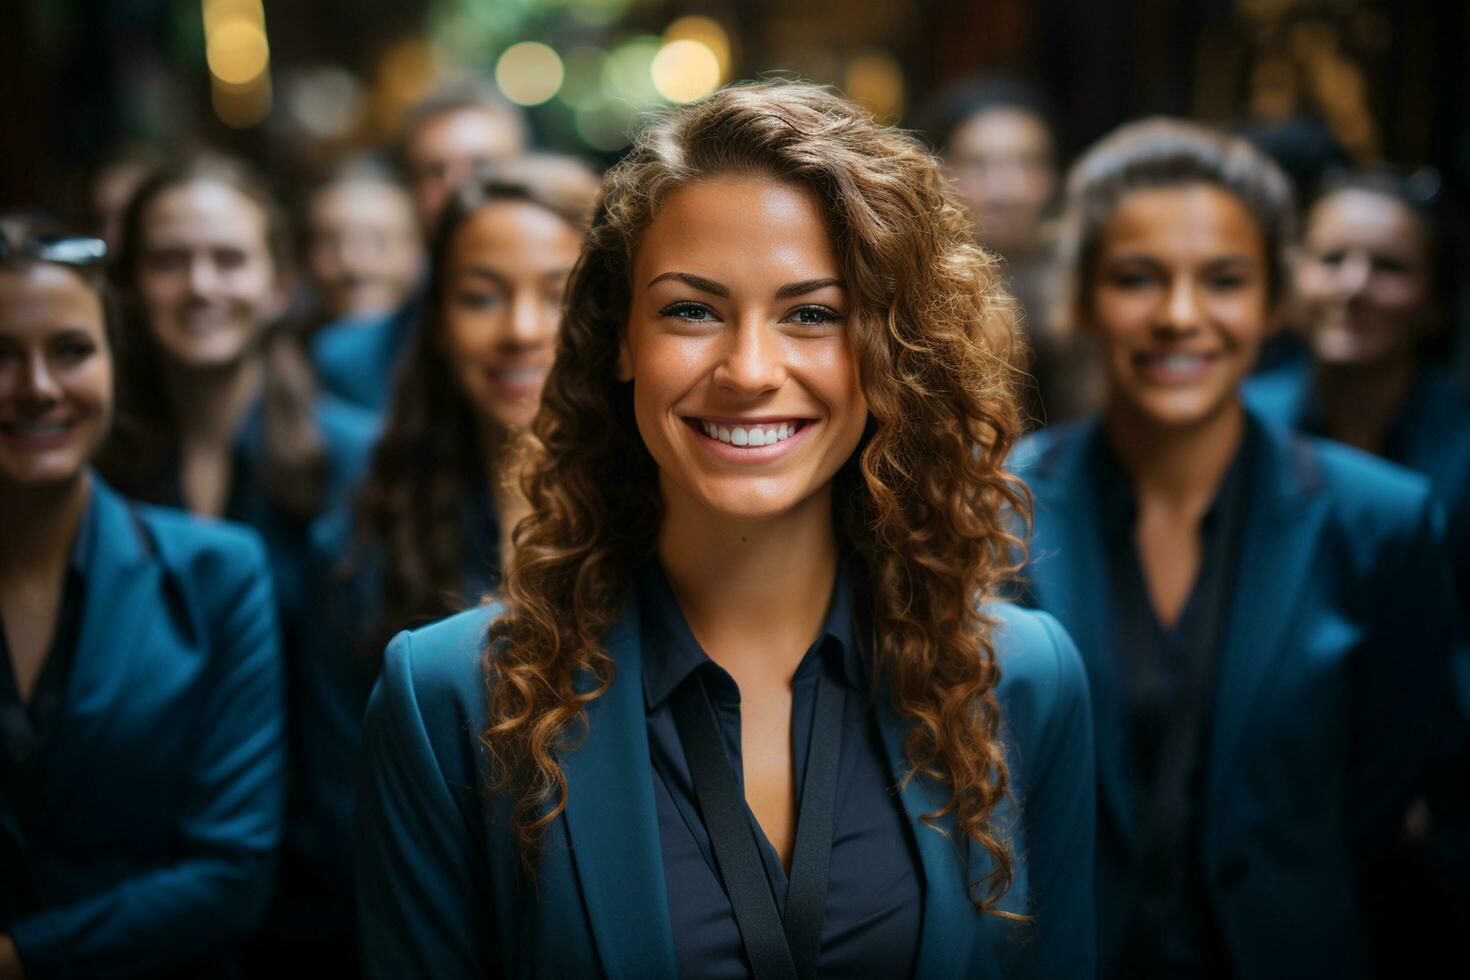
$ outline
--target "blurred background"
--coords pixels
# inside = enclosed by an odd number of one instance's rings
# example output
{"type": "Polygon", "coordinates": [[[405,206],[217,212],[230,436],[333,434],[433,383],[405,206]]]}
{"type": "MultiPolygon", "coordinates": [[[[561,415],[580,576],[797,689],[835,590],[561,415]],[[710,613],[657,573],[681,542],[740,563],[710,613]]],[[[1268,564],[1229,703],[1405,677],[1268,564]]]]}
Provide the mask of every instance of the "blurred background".
{"type": "Polygon", "coordinates": [[[1027,78],[1052,104],[1063,160],[1131,116],[1163,112],[1220,124],[1273,123],[1308,115],[1321,121],[1352,159],[1433,165],[1456,187],[1470,179],[1470,4],[1462,0],[1190,0],[865,0],[684,0],[9,0],[0,39],[1,206],[45,202],[71,220],[85,217],[87,177],[102,159],[133,147],[205,142],[246,155],[286,184],[355,149],[381,144],[391,136],[403,109],[444,77],[468,70],[490,75],[511,100],[527,106],[537,140],[552,149],[614,159],[640,109],[699,96],[723,81],[785,71],[838,86],[885,118],[911,126],[933,94],[964,76],[1001,73],[1027,78]]]}

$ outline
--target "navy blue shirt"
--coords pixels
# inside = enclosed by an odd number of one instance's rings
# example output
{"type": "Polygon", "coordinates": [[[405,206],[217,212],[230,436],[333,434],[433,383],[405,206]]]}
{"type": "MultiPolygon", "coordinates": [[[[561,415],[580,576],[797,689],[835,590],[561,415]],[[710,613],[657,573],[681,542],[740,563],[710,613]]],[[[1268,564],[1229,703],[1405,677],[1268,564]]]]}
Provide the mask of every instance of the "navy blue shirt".
{"type": "MultiPolygon", "coordinates": [[[[812,726],[818,677],[822,672],[849,689],[842,736],[827,904],[818,969],[821,976],[893,978],[911,975],[916,962],[922,917],[923,871],[874,720],[867,669],[856,640],[850,577],[844,562],[821,635],[802,659],[793,677],[792,738],[796,799],[800,799],[812,726]]],[[[673,690],[700,671],[714,707],[730,765],[743,790],[739,689],[729,674],[707,656],[692,633],[656,561],[639,573],[637,588],[641,611],[645,698],[662,851],[677,964],[681,977],[746,979],[750,973],[731,905],[719,876],[669,702],[673,690]]],[[[750,819],[778,909],[784,914],[788,878],[778,856],[751,814],[750,819]]]]}

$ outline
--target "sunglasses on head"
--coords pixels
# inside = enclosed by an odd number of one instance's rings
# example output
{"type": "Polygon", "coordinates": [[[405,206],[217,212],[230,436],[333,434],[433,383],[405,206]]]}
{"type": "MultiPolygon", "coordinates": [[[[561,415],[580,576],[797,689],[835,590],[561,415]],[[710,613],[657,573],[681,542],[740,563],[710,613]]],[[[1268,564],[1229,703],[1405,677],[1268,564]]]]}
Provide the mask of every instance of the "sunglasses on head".
{"type": "Polygon", "coordinates": [[[43,235],[27,234],[15,237],[0,230],[0,259],[12,256],[26,255],[39,260],[75,266],[91,266],[104,260],[107,255],[107,246],[103,240],[95,237],[71,235],[43,235]]]}

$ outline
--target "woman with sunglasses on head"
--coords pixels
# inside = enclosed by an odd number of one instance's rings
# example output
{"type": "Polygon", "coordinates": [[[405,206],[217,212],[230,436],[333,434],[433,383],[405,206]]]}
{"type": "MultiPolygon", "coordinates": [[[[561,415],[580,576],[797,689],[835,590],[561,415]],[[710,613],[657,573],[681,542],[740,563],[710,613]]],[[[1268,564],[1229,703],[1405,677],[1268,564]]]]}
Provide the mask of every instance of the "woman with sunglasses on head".
{"type": "Polygon", "coordinates": [[[79,976],[182,977],[232,975],[231,951],[255,925],[267,899],[272,855],[280,834],[285,790],[284,728],[279,647],[266,555],[258,536],[248,529],[127,502],[91,470],[113,416],[113,344],[98,261],[106,252],[100,240],[57,237],[30,222],[0,219],[0,655],[0,979],[79,976]]]}
{"type": "MultiPolygon", "coordinates": [[[[1258,374],[1246,384],[1246,399],[1266,418],[1291,428],[1348,443],[1426,475],[1445,508],[1462,646],[1467,638],[1464,617],[1470,609],[1470,386],[1455,375],[1436,352],[1452,313],[1463,258],[1433,170],[1405,175],[1383,168],[1332,175],[1309,211],[1294,271],[1298,310],[1311,358],[1258,374]]],[[[1427,793],[1428,809],[1416,808],[1405,849],[1395,854],[1380,885],[1382,914],[1376,917],[1383,945],[1398,948],[1404,935],[1416,934],[1421,964],[1395,963],[1410,973],[1457,967],[1462,936],[1470,922],[1470,783],[1470,759],[1463,755],[1427,793]]],[[[1470,673],[1458,678],[1463,709],[1470,713],[1470,673]]]]}
{"type": "Polygon", "coordinates": [[[377,427],[368,414],[317,394],[300,341],[281,318],[291,283],[290,234],[285,218],[260,179],[237,160],[208,154],[186,157],[155,172],[136,192],[123,218],[120,251],[110,271],[129,304],[119,370],[119,421],[99,465],[108,478],[129,496],[241,521],[259,530],[267,544],[291,646],[300,619],[305,587],[303,569],[308,521],[345,493],[363,467],[377,427]]]}
{"type": "Polygon", "coordinates": [[[1036,504],[1028,574],[1030,601],[1057,615],[1083,650],[1093,693],[1099,768],[1098,894],[1100,962],[1107,976],[1364,976],[1365,870],[1395,838],[1404,808],[1459,725],[1446,690],[1451,661],[1449,573],[1440,515],[1421,477],[1361,453],[1270,428],[1243,407],[1239,388],[1278,317],[1292,214],[1289,185],[1276,166],[1246,143],[1187,123],[1155,119],[1123,127],[1088,152],[1069,176],[1065,229],[1071,316],[1098,338],[1110,385],[1102,417],[1030,438],[1019,455],[1036,504]]]}
{"type": "Polygon", "coordinates": [[[436,234],[422,324],[409,340],[381,440],[354,504],[322,517],[313,527],[310,577],[317,591],[301,663],[302,755],[296,761],[302,800],[288,832],[288,858],[297,875],[286,901],[311,909],[310,928],[292,942],[298,965],[311,954],[338,965],[356,958],[352,881],[351,831],[361,720],[387,641],[397,632],[476,604],[499,579],[511,529],[527,511],[510,476],[509,443],[531,421],[555,353],[566,281],[580,253],[599,182],[589,169],[571,158],[539,154],[486,166],[449,200],[436,234]]]}
{"type": "Polygon", "coordinates": [[[569,290],[561,342],[527,446],[529,515],[517,528],[502,601],[395,638],[367,714],[356,846],[363,959],[370,975],[896,977],[1091,975],[1091,717],[1077,652],[1051,618],[994,601],[1016,543],[1009,522],[1024,493],[1000,467],[1019,429],[1009,368],[1012,309],[935,160],[909,138],[815,85],[770,82],[730,88],[656,119],[604,181],[603,196],[569,290]]]}

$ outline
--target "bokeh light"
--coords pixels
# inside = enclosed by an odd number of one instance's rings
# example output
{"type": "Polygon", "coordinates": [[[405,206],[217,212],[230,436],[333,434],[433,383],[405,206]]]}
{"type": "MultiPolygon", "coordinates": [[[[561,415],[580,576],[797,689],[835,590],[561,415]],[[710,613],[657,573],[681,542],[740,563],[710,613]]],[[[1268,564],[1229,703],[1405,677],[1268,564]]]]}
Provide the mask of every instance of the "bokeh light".
{"type": "Polygon", "coordinates": [[[265,32],[257,25],[241,20],[230,20],[207,35],[206,57],[211,73],[226,85],[246,85],[263,74],[269,63],[269,47],[265,32]]]}
{"type": "Polygon", "coordinates": [[[650,71],[654,87],[659,94],[671,102],[686,103],[701,98],[718,88],[721,78],[720,64],[714,52],[702,42],[690,39],[674,40],[660,48],[651,62],[650,71]]]}
{"type": "Polygon", "coordinates": [[[245,22],[262,28],[264,24],[264,12],[261,0],[202,0],[202,19],[206,36],[210,35],[220,28],[232,22],[245,22]]]}
{"type": "Polygon", "coordinates": [[[604,68],[604,83],[611,95],[636,107],[648,106],[659,101],[660,96],[653,84],[651,73],[652,62],[662,45],[657,37],[637,36],[621,42],[609,55],[604,68]]]}
{"type": "Polygon", "coordinates": [[[575,126],[578,136],[591,148],[605,152],[612,152],[627,146],[630,141],[630,133],[636,119],[637,109],[627,103],[604,95],[578,109],[575,118],[575,126]]]}
{"type": "Polygon", "coordinates": [[[513,45],[505,50],[496,63],[495,78],[502,92],[511,102],[524,106],[540,105],[554,97],[563,85],[564,70],[561,58],[552,48],[539,42],[528,41],[513,45]]]}
{"type": "Polygon", "coordinates": [[[572,108],[580,108],[601,96],[607,57],[607,51],[590,45],[569,50],[563,58],[565,78],[558,98],[572,108]]]}
{"type": "Polygon", "coordinates": [[[689,40],[701,43],[715,55],[719,65],[720,83],[730,79],[732,58],[730,36],[723,26],[711,18],[697,15],[679,17],[667,27],[663,35],[666,42],[689,40]]]}
{"type": "Polygon", "coordinates": [[[872,113],[880,122],[893,122],[902,112],[905,94],[902,70],[894,58],[886,52],[870,51],[858,55],[851,59],[846,67],[844,89],[849,97],[872,113]]]}

